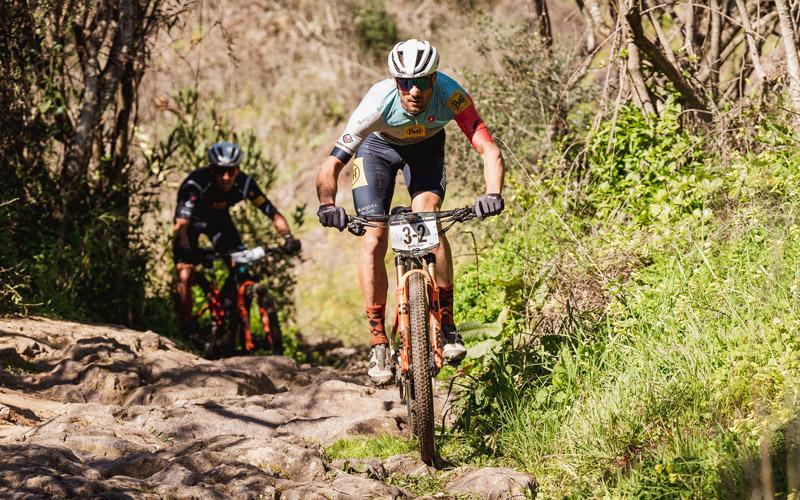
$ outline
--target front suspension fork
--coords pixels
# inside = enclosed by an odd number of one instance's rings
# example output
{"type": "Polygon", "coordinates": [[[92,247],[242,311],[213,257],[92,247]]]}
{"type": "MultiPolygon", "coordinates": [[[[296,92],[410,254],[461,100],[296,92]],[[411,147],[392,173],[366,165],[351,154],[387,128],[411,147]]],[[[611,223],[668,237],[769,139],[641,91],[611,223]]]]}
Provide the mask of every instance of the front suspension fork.
{"type": "Polygon", "coordinates": [[[397,279],[396,298],[396,315],[392,333],[392,345],[397,345],[395,341],[399,334],[399,350],[400,366],[403,373],[408,373],[410,366],[410,316],[408,283],[410,275],[414,273],[423,273],[427,287],[426,294],[428,298],[429,310],[428,324],[430,348],[433,355],[435,370],[441,369],[444,364],[442,352],[443,344],[441,330],[441,310],[439,296],[439,291],[435,278],[435,257],[432,253],[424,257],[425,269],[408,269],[405,257],[395,256],[395,263],[397,279]]]}

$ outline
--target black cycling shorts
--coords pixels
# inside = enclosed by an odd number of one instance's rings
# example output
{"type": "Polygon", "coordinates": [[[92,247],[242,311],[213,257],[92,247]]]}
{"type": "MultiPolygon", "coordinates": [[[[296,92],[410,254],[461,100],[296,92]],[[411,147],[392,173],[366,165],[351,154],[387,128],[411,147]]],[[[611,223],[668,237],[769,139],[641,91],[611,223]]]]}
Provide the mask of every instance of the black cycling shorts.
{"type": "Polygon", "coordinates": [[[402,169],[404,180],[410,195],[422,192],[434,192],[444,199],[446,184],[444,158],[445,132],[443,130],[429,139],[409,145],[393,145],[374,134],[370,134],[359,148],[353,163],[353,201],[358,215],[383,215],[389,213],[397,172],[402,169]]]}
{"type": "Polygon", "coordinates": [[[213,217],[209,217],[203,220],[192,220],[189,225],[188,232],[190,246],[188,249],[180,247],[178,235],[173,238],[173,258],[175,263],[199,264],[198,239],[200,234],[205,234],[209,239],[215,252],[222,254],[238,249],[242,244],[240,235],[229,215],[225,214],[213,217]]]}

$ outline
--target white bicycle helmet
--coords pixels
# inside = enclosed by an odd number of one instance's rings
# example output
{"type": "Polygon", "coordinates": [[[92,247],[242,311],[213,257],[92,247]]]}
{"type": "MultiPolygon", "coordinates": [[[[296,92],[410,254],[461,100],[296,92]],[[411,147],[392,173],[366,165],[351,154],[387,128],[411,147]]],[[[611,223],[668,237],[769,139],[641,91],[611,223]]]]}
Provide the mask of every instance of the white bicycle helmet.
{"type": "Polygon", "coordinates": [[[401,78],[410,78],[423,77],[435,73],[438,66],[439,55],[437,50],[429,42],[424,40],[411,39],[396,44],[390,52],[388,56],[388,66],[390,74],[394,77],[401,78]]]}

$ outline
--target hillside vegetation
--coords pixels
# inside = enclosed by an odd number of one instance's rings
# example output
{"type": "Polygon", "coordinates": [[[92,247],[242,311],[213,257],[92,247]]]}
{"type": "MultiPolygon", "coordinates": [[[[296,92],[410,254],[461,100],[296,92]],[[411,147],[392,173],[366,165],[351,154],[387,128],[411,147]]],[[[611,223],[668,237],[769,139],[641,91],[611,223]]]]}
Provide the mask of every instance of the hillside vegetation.
{"type": "Polygon", "coordinates": [[[798,161],[797,137],[781,98],[743,105],[719,117],[726,130],[689,120],[677,94],[664,92],[657,115],[628,103],[595,121],[585,114],[585,103],[597,102],[597,95],[579,93],[567,118],[573,130],[543,152],[541,139],[513,135],[520,127],[546,134],[546,124],[519,111],[531,82],[522,77],[559,53],[534,56],[506,44],[508,69],[486,86],[481,105],[492,103],[501,138],[516,141],[505,150],[510,171],[506,210],[501,227],[492,227],[476,264],[461,266],[456,291],[456,316],[472,340],[474,354],[455,383],[460,386],[459,415],[452,441],[457,456],[509,464],[536,475],[543,496],[658,497],[729,497],[796,493],[800,487],[797,399],[800,394],[800,352],[797,338],[800,232],[797,221],[798,161]]]}
{"type": "Polygon", "coordinates": [[[458,289],[458,315],[463,319],[493,322],[504,308],[510,310],[501,343],[474,368],[464,387],[459,429],[476,454],[489,456],[535,473],[545,491],[649,497],[662,495],[729,496],[760,487],[762,469],[775,480],[776,492],[798,487],[796,421],[800,356],[797,337],[798,274],[800,233],[797,222],[798,166],[795,136],[787,128],[765,121],[747,138],[751,151],[723,153],[712,148],[709,138],[677,129],[677,109],[648,122],[637,109],[627,108],[620,111],[618,132],[609,140],[609,122],[588,138],[589,163],[593,171],[605,173],[573,193],[557,162],[543,166],[548,175],[529,179],[515,189],[514,205],[495,245],[481,255],[479,274],[474,267],[461,274],[458,289]],[[592,156],[592,148],[601,148],[602,155],[592,156]]]}
{"type": "MultiPolygon", "coordinates": [[[[0,312],[46,314],[151,327],[165,333],[173,328],[168,240],[175,183],[199,163],[209,142],[231,135],[249,146],[251,170],[266,185],[305,243],[304,263],[282,262],[279,284],[285,324],[313,338],[332,334],[356,346],[365,340],[361,304],[354,280],[358,241],[316,225],[312,177],[363,91],[383,76],[384,52],[397,38],[428,37],[442,50],[442,67],[466,86],[503,152],[507,167],[503,216],[452,231],[456,257],[456,317],[471,349],[465,365],[442,376],[456,387],[454,425],[443,433],[442,455],[453,464],[507,465],[533,474],[542,497],[680,497],[707,498],[792,496],[800,492],[800,340],[800,227],[798,223],[800,80],[795,27],[800,7],[776,0],[647,5],[638,1],[506,1],[390,2],[363,0],[322,4],[306,1],[151,3],[135,27],[138,43],[124,80],[109,87],[87,135],[79,125],[91,74],[84,50],[93,14],[124,24],[115,10],[77,1],[85,16],[58,10],[53,3],[41,0],[14,7],[13,35],[2,38],[0,65],[9,76],[1,82],[0,150],[11,168],[0,169],[0,312]]],[[[448,140],[448,208],[471,202],[483,189],[478,158],[455,129],[448,140]]],[[[372,442],[338,442],[328,450],[337,457],[405,450],[410,443],[383,436],[372,442]]],[[[248,228],[247,243],[273,238],[268,226],[244,209],[235,215],[248,228]]],[[[346,177],[339,202],[351,210],[346,177]]]]}

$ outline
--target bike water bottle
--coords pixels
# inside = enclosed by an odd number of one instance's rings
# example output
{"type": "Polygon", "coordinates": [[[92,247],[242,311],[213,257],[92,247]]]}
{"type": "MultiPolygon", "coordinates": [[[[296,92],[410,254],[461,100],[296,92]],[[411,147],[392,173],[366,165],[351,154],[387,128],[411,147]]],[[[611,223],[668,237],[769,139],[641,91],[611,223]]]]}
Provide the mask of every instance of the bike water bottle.
{"type": "Polygon", "coordinates": [[[261,245],[250,250],[250,259],[248,259],[252,262],[262,259],[265,255],[265,250],[261,245]]]}
{"type": "Polygon", "coordinates": [[[238,252],[232,253],[231,257],[235,263],[240,264],[247,264],[259,260],[265,256],[265,249],[260,246],[254,248],[238,252]]]}

